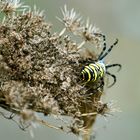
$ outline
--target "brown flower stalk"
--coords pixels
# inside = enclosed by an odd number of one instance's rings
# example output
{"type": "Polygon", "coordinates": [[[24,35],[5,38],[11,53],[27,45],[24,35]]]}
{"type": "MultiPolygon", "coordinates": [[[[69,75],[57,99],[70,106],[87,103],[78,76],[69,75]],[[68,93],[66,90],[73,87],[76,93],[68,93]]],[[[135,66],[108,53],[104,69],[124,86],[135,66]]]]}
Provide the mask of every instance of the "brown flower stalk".
{"type": "MultiPolygon", "coordinates": [[[[105,115],[109,109],[107,104],[100,101],[101,96],[103,92],[103,87],[96,88],[100,84],[100,80],[95,83],[92,83],[87,86],[80,83],[79,76],[83,65],[87,58],[84,58],[80,53],[84,45],[87,41],[94,45],[96,50],[102,43],[102,37],[95,35],[101,32],[98,29],[87,22],[85,26],[81,21],[81,17],[76,14],[74,10],[68,11],[66,6],[62,9],[63,19],[58,19],[64,24],[65,28],[58,34],[51,31],[52,25],[44,20],[43,12],[38,11],[35,7],[32,11],[29,6],[25,6],[18,0],[4,1],[0,1],[1,14],[5,14],[0,26],[0,99],[0,107],[12,113],[8,118],[17,122],[20,128],[25,129],[34,122],[37,122],[53,128],[68,132],[71,132],[78,135],[83,135],[84,140],[88,140],[90,137],[90,132],[93,125],[98,114],[105,115]],[[57,116],[57,118],[61,118],[61,116],[70,116],[72,121],[65,123],[65,117],[63,119],[65,125],[60,127],[55,126],[38,117],[37,112],[44,114],[44,116],[57,116]],[[83,43],[76,43],[76,41],[71,39],[69,35],[64,35],[67,31],[71,32],[76,36],[83,38],[83,43]],[[13,119],[17,115],[19,119],[13,119]]],[[[97,58],[96,54],[92,56],[93,60],[97,58]]],[[[1,111],[2,115],[7,118],[5,114],[1,111]]]]}

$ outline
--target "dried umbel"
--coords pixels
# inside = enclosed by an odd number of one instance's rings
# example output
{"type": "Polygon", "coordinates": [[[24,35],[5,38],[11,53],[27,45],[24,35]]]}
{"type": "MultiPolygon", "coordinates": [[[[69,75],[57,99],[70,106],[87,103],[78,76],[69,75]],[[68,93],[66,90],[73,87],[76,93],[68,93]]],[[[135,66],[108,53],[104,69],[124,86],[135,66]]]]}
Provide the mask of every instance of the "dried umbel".
{"type": "MultiPolygon", "coordinates": [[[[18,115],[19,121],[16,118],[16,120],[20,128],[24,129],[36,122],[46,125],[46,126],[62,130],[62,131],[71,132],[78,135],[83,134],[85,139],[89,139],[92,126],[98,114],[105,115],[109,110],[108,105],[99,101],[103,92],[103,86],[98,86],[102,83],[100,79],[95,82],[91,82],[88,84],[82,84],[80,81],[80,77],[81,69],[87,60],[90,59],[94,60],[98,58],[96,54],[92,55],[92,58],[86,58],[81,55],[81,53],[83,46],[87,41],[94,45],[95,49],[96,49],[102,45],[102,38],[97,34],[101,33],[97,28],[91,25],[87,22],[85,26],[80,17],[76,15],[73,9],[69,12],[65,5],[62,11],[64,18],[59,20],[66,26],[60,33],[55,33],[51,32],[52,25],[44,19],[43,12],[38,11],[35,7],[32,11],[29,6],[25,6],[16,0],[10,1],[1,1],[0,3],[1,13],[5,14],[2,22],[0,25],[0,107],[12,113],[8,118],[15,121],[14,117],[18,115]],[[71,121],[67,122],[63,117],[64,126],[59,127],[51,125],[37,115],[38,112],[44,114],[45,117],[50,116],[55,116],[61,120],[61,116],[71,116],[71,121]],[[76,43],[76,41],[71,39],[70,35],[64,35],[67,31],[73,33],[73,35],[83,38],[83,43],[76,43]]],[[[7,118],[3,112],[0,113],[7,118]]]]}

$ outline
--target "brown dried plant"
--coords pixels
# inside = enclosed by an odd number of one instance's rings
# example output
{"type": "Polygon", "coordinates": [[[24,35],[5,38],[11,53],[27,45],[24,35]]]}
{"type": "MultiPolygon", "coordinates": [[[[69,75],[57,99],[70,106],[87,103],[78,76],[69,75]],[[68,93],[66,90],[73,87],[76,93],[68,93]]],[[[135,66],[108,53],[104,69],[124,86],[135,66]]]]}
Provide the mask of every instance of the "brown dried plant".
{"type": "MultiPolygon", "coordinates": [[[[96,50],[102,45],[102,37],[95,35],[101,32],[98,28],[89,24],[88,20],[85,26],[81,17],[75,13],[74,9],[68,11],[66,5],[62,10],[63,18],[58,18],[65,26],[60,33],[53,33],[51,30],[52,26],[49,22],[45,21],[43,13],[34,7],[33,11],[29,6],[26,6],[18,0],[7,0],[5,1],[1,0],[0,5],[1,15],[3,15],[3,19],[0,24],[0,107],[12,114],[8,118],[5,114],[5,111],[0,113],[6,118],[16,121],[21,129],[25,129],[32,124],[37,122],[56,129],[68,132],[71,132],[77,135],[82,135],[84,140],[88,140],[90,137],[90,132],[98,114],[104,115],[109,111],[108,104],[101,102],[101,96],[103,92],[103,87],[95,88],[101,83],[98,81],[89,85],[82,85],[79,81],[79,75],[82,67],[88,56],[84,58],[81,52],[85,51],[83,46],[87,42],[91,43],[96,50]],[[38,113],[42,113],[45,116],[54,116],[61,121],[61,117],[63,117],[64,126],[57,126],[49,124],[46,120],[39,117],[38,113]],[[73,36],[79,37],[84,41],[78,43],[70,37],[73,36]],[[71,117],[71,121],[64,121],[67,116],[71,117]],[[71,35],[67,35],[67,32],[71,32],[71,35]]],[[[96,52],[92,57],[93,61],[97,56],[96,52]]]]}

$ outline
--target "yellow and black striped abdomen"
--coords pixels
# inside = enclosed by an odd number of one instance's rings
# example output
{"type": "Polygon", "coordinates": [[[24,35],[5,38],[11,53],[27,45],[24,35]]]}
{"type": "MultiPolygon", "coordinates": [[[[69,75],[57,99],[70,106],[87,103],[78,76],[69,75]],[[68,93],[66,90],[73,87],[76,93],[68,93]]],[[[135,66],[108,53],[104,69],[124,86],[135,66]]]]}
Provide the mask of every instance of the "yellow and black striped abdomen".
{"type": "Polygon", "coordinates": [[[81,76],[80,76],[82,80],[83,81],[88,82],[93,81],[93,82],[103,77],[105,72],[104,68],[102,66],[99,62],[95,62],[97,63],[92,63],[86,66],[84,66],[81,72],[81,76]]]}

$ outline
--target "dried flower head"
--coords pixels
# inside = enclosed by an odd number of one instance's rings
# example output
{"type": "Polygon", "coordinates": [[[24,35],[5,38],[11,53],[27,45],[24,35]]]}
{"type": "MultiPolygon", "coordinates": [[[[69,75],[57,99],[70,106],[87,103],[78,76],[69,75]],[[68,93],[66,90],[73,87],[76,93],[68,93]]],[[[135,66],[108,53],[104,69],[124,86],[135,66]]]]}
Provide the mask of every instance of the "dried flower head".
{"type": "Polygon", "coordinates": [[[66,30],[67,30],[73,33],[78,36],[80,36],[83,40],[82,44],[81,42],[77,49],[79,49],[87,42],[89,42],[95,45],[95,47],[101,46],[100,45],[101,41],[101,37],[96,34],[100,34],[102,32],[98,29],[100,28],[97,28],[91,24],[89,22],[89,18],[87,21],[85,26],[81,16],[79,15],[81,14],[76,14],[76,13],[73,8],[69,11],[67,10],[67,6],[65,5],[63,10],[61,7],[62,15],[63,13],[63,18],[58,18],[58,20],[62,22],[65,26],[65,28],[60,32],[60,36],[63,35],[66,30]]]}
{"type": "MultiPolygon", "coordinates": [[[[23,130],[37,122],[52,128],[68,132],[71,132],[78,135],[83,135],[89,137],[92,126],[93,125],[98,114],[104,115],[109,106],[99,101],[103,91],[103,87],[98,85],[102,84],[100,79],[93,83],[87,84],[81,84],[80,80],[80,75],[81,69],[85,63],[89,58],[83,58],[78,49],[82,49],[76,41],[72,40],[70,35],[64,35],[64,30],[58,34],[51,31],[52,25],[44,20],[43,12],[38,11],[35,6],[32,12],[30,8],[29,10],[24,10],[13,16],[9,16],[9,14],[16,11],[17,13],[20,9],[29,7],[24,5],[17,0],[6,1],[1,1],[1,12],[5,12],[6,14],[2,23],[0,26],[0,107],[13,114],[8,117],[2,112],[0,112],[1,115],[18,123],[19,127],[23,130]],[[65,124],[59,127],[59,126],[52,125],[37,115],[37,113],[42,113],[46,118],[48,115],[55,116],[65,124]],[[68,116],[72,119],[66,122],[65,117],[62,120],[60,116],[68,116]],[[17,121],[16,117],[20,118],[17,121]]],[[[64,17],[61,21],[65,26],[65,33],[68,29],[75,35],[82,37],[84,43],[88,41],[92,43],[97,47],[100,42],[100,36],[96,33],[100,32],[99,30],[87,22],[85,28],[81,21],[81,17],[74,12],[74,10],[68,11],[66,5],[62,11],[64,17]]],[[[95,54],[92,59],[97,58],[97,54],[95,54]]]]}
{"type": "Polygon", "coordinates": [[[7,15],[14,13],[12,12],[20,11],[24,11],[30,8],[28,7],[30,6],[25,5],[21,2],[19,1],[21,0],[4,0],[6,1],[1,0],[0,3],[1,6],[0,7],[2,12],[6,14],[7,15]]]}
{"type": "Polygon", "coordinates": [[[42,10],[37,9],[36,5],[34,5],[33,14],[37,16],[43,17],[44,13],[44,11],[42,10]]]}
{"type": "Polygon", "coordinates": [[[85,26],[83,26],[83,30],[80,32],[82,33],[80,33],[84,40],[92,43],[98,45],[100,45],[100,42],[98,42],[102,40],[100,40],[101,38],[96,34],[100,34],[102,32],[98,29],[100,28],[98,28],[94,25],[90,24],[89,19],[88,19],[85,26]]]}
{"type": "Polygon", "coordinates": [[[67,10],[67,6],[65,5],[63,10],[61,7],[61,11],[63,15],[63,19],[57,17],[59,21],[61,21],[65,26],[65,28],[61,31],[60,35],[62,35],[64,33],[65,29],[66,29],[76,34],[78,31],[79,33],[79,29],[80,31],[82,27],[81,19],[83,18],[78,14],[75,14],[77,13],[73,10],[75,9],[71,9],[70,11],[67,10]]]}

